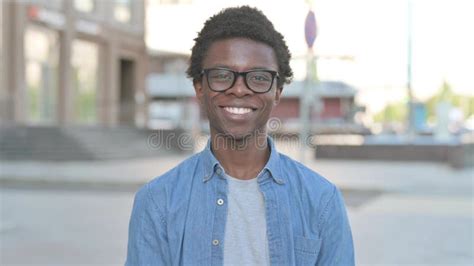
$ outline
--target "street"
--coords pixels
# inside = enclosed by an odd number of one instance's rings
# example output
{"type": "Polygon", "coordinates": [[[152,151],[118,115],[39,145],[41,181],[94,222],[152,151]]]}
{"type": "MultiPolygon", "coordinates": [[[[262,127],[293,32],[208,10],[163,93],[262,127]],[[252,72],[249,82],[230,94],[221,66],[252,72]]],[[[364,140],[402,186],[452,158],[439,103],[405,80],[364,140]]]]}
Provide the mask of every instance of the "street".
{"type": "MultiPolygon", "coordinates": [[[[167,170],[183,158],[168,158],[170,160],[160,159],[160,165],[151,159],[137,161],[96,163],[87,168],[87,164],[71,163],[62,165],[44,164],[48,167],[42,170],[39,163],[11,163],[3,168],[3,176],[22,170],[32,173],[30,179],[39,178],[33,174],[40,171],[42,176],[49,171],[53,178],[48,182],[7,182],[1,187],[0,252],[0,265],[123,265],[125,260],[129,217],[137,184],[167,170]],[[104,180],[100,186],[88,185],[90,181],[78,180],[88,172],[104,180]],[[116,182],[122,182],[120,186],[112,186],[109,173],[113,170],[116,175],[116,182]],[[124,181],[127,175],[138,177],[128,183],[124,181]],[[69,182],[57,182],[61,176],[67,177],[69,182]]],[[[473,169],[454,170],[445,165],[426,163],[363,161],[311,160],[309,156],[305,163],[325,176],[343,191],[353,232],[357,265],[471,265],[474,260],[473,247],[474,232],[473,227],[473,169]]]]}
{"type": "Polygon", "coordinates": [[[123,265],[126,249],[128,222],[134,194],[127,192],[57,190],[1,189],[1,222],[0,227],[1,249],[1,265],[14,265],[19,264],[42,265],[123,265]]]}

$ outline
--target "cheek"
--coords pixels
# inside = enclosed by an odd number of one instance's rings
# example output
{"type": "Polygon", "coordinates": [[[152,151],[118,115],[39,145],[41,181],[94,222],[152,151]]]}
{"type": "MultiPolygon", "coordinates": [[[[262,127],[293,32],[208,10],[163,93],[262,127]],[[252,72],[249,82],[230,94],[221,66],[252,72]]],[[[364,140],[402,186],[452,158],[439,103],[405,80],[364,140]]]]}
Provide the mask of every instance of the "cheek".
{"type": "Polygon", "coordinates": [[[205,93],[202,98],[201,101],[201,108],[207,112],[208,116],[213,114],[214,113],[215,113],[214,105],[212,104],[214,100],[213,99],[216,95],[205,93]]]}
{"type": "Polygon", "coordinates": [[[201,97],[198,99],[198,103],[200,107],[201,111],[206,112],[207,112],[207,105],[205,97],[201,97]]]}
{"type": "Polygon", "coordinates": [[[273,95],[265,99],[265,111],[269,113],[271,113],[273,109],[277,104],[277,102],[273,96],[273,95]]]}

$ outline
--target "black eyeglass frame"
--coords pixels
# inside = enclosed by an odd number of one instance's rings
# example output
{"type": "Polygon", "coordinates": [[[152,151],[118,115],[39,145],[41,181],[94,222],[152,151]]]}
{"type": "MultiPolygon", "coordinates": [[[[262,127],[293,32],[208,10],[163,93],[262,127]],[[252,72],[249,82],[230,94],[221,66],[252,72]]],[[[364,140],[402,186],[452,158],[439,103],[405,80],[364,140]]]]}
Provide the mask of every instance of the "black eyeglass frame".
{"type": "Polygon", "coordinates": [[[248,71],[244,71],[242,72],[236,71],[226,68],[206,68],[201,71],[201,76],[205,75],[206,76],[206,80],[210,89],[213,91],[218,92],[224,92],[228,90],[234,86],[239,76],[243,76],[244,82],[247,88],[253,92],[256,93],[266,93],[271,90],[274,82],[275,78],[280,79],[279,74],[277,71],[265,69],[253,69],[248,71]],[[225,70],[230,72],[233,73],[234,77],[233,81],[229,87],[223,90],[217,90],[213,89],[210,82],[209,81],[209,77],[208,73],[213,70],[225,70]],[[261,91],[263,92],[253,90],[248,84],[247,79],[247,75],[253,72],[265,72],[270,73],[272,77],[271,82],[269,88],[265,91],[261,91]]]}

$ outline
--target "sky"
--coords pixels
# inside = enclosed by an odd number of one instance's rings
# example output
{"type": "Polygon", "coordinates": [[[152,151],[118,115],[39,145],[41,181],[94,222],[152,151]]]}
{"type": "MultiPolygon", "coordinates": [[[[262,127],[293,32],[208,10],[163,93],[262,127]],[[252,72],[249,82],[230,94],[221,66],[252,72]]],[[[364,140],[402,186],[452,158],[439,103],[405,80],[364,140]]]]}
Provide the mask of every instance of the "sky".
{"type": "Polygon", "coordinates": [[[147,44],[150,49],[183,53],[189,54],[195,37],[206,19],[225,7],[247,4],[261,9],[273,23],[276,29],[283,34],[295,60],[291,63],[298,81],[306,76],[304,57],[308,51],[304,37],[304,21],[309,8],[315,12],[318,28],[317,38],[314,47],[314,52],[318,57],[318,77],[323,80],[342,80],[356,87],[359,92],[357,98],[358,102],[367,106],[369,112],[374,113],[380,111],[386,104],[407,99],[407,69],[408,3],[411,2],[412,24],[412,86],[415,100],[423,101],[437,92],[444,80],[448,82],[455,92],[474,96],[474,50],[473,17],[474,1],[466,0],[313,0],[309,6],[305,0],[229,0],[225,1],[209,0],[195,0],[185,5],[155,5],[155,1],[151,0],[147,13],[147,44]],[[348,57],[353,60],[342,60],[348,57]]]}

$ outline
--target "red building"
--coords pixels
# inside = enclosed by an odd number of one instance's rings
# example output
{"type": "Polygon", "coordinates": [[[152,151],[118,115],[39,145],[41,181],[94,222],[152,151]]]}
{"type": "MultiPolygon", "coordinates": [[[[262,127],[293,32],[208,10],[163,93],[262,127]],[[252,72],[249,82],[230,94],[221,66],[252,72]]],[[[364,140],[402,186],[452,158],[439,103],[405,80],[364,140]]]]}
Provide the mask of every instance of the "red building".
{"type": "MultiPolygon", "coordinates": [[[[309,89],[310,95],[304,97],[310,97],[310,119],[312,126],[312,131],[322,133],[360,133],[364,131],[363,127],[355,123],[354,117],[357,112],[363,112],[364,108],[355,104],[355,97],[357,92],[355,88],[341,81],[321,81],[309,89]]],[[[299,128],[300,102],[300,98],[303,91],[304,81],[295,81],[284,87],[281,101],[275,108],[273,112],[273,116],[279,118],[281,121],[283,131],[297,131],[299,128]]]]}

